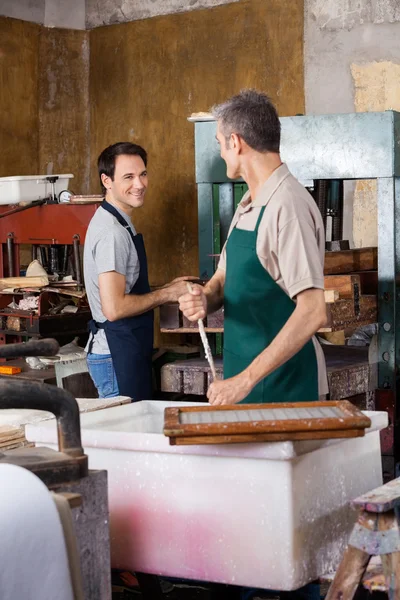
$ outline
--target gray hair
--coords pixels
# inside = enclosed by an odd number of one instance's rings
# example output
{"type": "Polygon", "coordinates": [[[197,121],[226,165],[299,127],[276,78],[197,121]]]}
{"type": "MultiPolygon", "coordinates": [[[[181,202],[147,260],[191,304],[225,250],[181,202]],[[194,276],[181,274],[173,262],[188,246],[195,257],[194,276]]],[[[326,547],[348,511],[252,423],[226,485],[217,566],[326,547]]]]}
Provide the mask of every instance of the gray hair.
{"type": "Polygon", "coordinates": [[[269,97],[264,93],[251,89],[245,89],[223,103],[212,107],[212,113],[215,119],[219,122],[221,131],[225,137],[227,144],[232,133],[239,135],[253,149],[262,153],[271,152],[278,153],[280,145],[280,123],[277,111],[269,97]]]}

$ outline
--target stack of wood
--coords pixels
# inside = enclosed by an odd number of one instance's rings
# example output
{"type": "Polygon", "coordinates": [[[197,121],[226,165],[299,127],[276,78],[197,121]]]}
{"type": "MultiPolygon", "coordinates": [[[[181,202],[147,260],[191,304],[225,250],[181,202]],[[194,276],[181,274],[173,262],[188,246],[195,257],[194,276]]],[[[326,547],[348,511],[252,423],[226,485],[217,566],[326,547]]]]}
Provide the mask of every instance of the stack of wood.
{"type": "MultiPolygon", "coordinates": [[[[326,326],[319,331],[322,333],[326,333],[357,329],[359,327],[377,322],[377,292],[378,284],[377,261],[377,248],[363,248],[333,252],[327,252],[325,256],[324,280],[328,319],[326,326]]],[[[189,321],[179,311],[178,304],[165,304],[160,307],[160,324],[161,332],[175,333],[189,333],[198,331],[197,324],[189,321]]],[[[205,330],[210,333],[223,333],[224,317],[223,308],[207,317],[205,323],[205,330]]]]}
{"type": "Polygon", "coordinates": [[[14,427],[7,425],[3,425],[5,426],[0,426],[0,452],[11,450],[22,447],[34,447],[34,444],[27,441],[25,435],[25,431],[23,427],[14,427]]]}
{"type": "Polygon", "coordinates": [[[375,247],[342,251],[326,253],[325,262],[325,276],[324,280],[328,319],[326,326],[319,331],[324,332],[332,332],[346,330],[353,330],[359,327],[377,322],[377,296],[378,288],[377,251],[375,247]]]}

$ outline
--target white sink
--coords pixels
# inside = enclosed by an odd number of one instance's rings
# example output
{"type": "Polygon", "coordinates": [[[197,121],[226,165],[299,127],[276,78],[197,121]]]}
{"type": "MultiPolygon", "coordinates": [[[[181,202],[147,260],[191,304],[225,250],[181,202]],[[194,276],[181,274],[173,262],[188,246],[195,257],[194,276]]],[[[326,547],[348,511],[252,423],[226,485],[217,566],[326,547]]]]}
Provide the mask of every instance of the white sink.
{"type": "MultiPolygon", "coordinates": [[[[112,555],[112,566],[162,575],[272,589],[294,590],[336,567],[347,542],[355,517],[348,501],[382,484],[379,430],[387,426],[387,414],[383,412],[366,412],[373,424],[363,438],[332,440],[201,446],[171,446],[163,434],[164,408],[184,403],[145,401],[81,415],[82,438],[91,469],[108,469],[112,555]]],[[[26,438],[40,445],[55,446],[57,438],[54,420],[26,426],[26,438]]]]}

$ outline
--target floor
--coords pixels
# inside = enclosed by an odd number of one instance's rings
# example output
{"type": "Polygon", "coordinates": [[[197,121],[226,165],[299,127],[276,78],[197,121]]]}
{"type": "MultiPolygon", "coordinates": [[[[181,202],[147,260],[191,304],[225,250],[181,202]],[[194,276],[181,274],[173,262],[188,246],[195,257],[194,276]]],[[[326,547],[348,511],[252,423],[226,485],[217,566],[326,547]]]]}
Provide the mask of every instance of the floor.
{"type": "Polygon", "coordinates": [[[279,596],[272,593],[259,594],[243,593],[236,588],[230,586],[194,583],[179,581],[161,581],[161,592],[151,588],[152,583],[150,580],[150,588],[145,592],[141,593],[137,585],[129,585],[125,584],[124,577],[120,578],[113,576],[113,587],[112,600],[200,600],[278,600],[279,596]]]}

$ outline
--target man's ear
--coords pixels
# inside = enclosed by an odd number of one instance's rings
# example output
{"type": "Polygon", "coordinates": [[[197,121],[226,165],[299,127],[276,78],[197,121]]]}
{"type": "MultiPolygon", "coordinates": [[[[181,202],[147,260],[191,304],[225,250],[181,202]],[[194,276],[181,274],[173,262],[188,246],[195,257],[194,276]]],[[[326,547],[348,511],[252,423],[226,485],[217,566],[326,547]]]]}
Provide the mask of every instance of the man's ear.
{"type": "Polygon", "coordinates": [[[104,173],[102,173],[101,176],[101,181],[103,185],[106,189],[108,189],[110,188],[110,184],[112,180],[111,178],[104,173]]]}
{"type": "Polygon", "coordinates": [[[239,155],[242,151],[243,145],[243,141],[241,137],[237,134],[235,133],[231,133],[230,140],[230,147],[239,155]]]}

